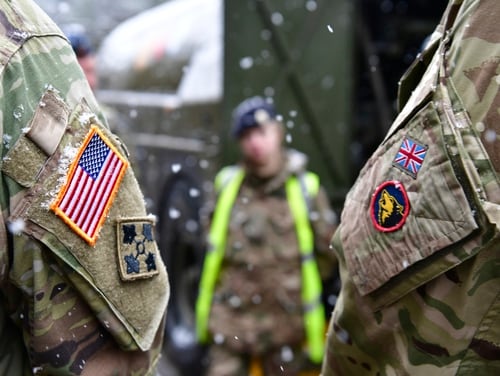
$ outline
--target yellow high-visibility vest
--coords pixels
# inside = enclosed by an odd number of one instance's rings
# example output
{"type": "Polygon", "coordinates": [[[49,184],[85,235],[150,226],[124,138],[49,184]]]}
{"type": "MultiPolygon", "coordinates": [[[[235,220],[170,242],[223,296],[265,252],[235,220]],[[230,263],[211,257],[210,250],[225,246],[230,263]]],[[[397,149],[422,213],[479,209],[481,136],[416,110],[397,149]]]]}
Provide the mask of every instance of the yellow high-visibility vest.
{"type": "MultiPolygon", "coordinates": [[[[304,313],[304,322],[307,349],[310,360],[319,364],[323,359],[325,336],[325,315],[322,300],[322,284],[318,268],[314,256],[314,236],[309,220],[308,198],[315,196],[319,189],[319,179],[317,175],[311,172],[305,172],[300,176],[291,175],[287,180],[285,186],[287,199],[294,221],[301,258],[301,266],[302,286],[301,295],[304,313]]],[[[209,234],[210,247],[205,257],[196,305],[196,324],[197,336],[200,342],[205,343],[208,338],[208,322],[214,290],[225,251],[228,225],[232,208],[245,174],[242,168],[231,166],[223,169],[216,177],[215,186],[220,192],[215,208],[209,234]]]]}

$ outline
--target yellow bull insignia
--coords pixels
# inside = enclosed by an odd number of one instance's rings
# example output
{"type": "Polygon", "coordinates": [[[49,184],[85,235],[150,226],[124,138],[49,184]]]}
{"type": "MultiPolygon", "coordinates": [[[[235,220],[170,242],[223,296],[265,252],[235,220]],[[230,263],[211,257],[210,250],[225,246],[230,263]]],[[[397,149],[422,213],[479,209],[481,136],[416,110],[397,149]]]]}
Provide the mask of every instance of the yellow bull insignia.
{"type": "Polygon", "coordinates": [[[398,230],[403,226],[410,211],[410,205],[406,191],[402,183],[397,181],[386,181],[377,187],[372,197],[370,206],[372,222],[377,230],[384,232],[389,232],[398,230]]]}

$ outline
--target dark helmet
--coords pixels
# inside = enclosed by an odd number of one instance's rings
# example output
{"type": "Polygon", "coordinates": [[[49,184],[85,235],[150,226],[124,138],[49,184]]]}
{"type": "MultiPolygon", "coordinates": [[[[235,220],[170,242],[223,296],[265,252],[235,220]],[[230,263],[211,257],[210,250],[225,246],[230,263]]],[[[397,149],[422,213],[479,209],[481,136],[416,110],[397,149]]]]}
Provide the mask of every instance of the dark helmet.
{"type": "Polygon", "coordinates": [[[257,97],[252,97],[245,100],[238,105],[233,112],[233,118],[232,135],[236,138],[240,137],[244,130],[258,126],[264,122],[271,119],[275,119],[277,114],[274,105],[269,101],[261,97],[255,96],[257,97]]]}
{"type": "Polygon", "coordinates": [[[77,57],[84,57],[93,52],[92,44],[83,26],[79,24],[73,24],[67,26],[62,29],[64,33],[70,42],[73,49],[77,57]]]}

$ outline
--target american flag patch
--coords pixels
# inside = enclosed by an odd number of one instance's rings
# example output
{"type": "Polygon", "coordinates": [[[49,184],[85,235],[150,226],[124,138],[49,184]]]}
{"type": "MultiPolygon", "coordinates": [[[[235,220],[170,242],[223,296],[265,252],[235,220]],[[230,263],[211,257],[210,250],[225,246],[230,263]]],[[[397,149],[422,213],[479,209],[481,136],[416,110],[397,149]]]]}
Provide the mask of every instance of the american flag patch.
{"type": "Polygon", "coordinates": [[[61,189],[55,202],[51,205],[51,209],[67,223],[71,228],[91,245],[95,244],[100,228],[104,221],[127,167],[128,163],[119,153],[97,126],[93,124],[69,169],[67,180],[61,189]]]}
{"type": "Polygon", "coordinates": [[[393,166],[397,167],[408,174],[414,178],[416,178],[419,171],[422,166],[424,160],[427,152],[428,146],[422,144],[408,137],[405,137],[395,158],[393,161],[393,166]]]}

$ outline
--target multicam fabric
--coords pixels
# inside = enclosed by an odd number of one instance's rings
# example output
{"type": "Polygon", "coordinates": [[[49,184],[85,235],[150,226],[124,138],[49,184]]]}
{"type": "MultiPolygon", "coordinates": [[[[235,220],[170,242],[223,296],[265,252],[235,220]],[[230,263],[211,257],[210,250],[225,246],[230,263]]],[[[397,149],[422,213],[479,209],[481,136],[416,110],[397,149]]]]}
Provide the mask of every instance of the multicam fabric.
{"type": "Polygon", "coordinates": [[[114,135],[109,132],[97,115],[98,106],[67,42],[60,31],[34,3],[28,0],[13,0],[0,3],[0,120],[2,136],[0,151],[2,156],[0,202],[2,213],[0,219],[0,374],[11,375],[49,374],[54,375],[148,375],[153,373],[161,349],[164,313],[169,293],[167,275],[152,235],[153,219],[145,211],[143,198],[131,169],[127,166],[125,149],[114,135]],[[91,245],[51,209],[60,191],[71,178],[70,166],[74,166],[90,129],[98,129],[111,148],[124,162],[123,177],[113,183],[114,192],[107,201],[106,215],[95,238],[95,244],[91,245]],[[128,261],[132,268],[121,271],[121,265],[128,261]],[[139,230],[132,234],[130,225],[139,230]]]}
{"type": "Polygon", "coordinates": [[[330,323],[326,353],[323,364],[322,376],[343,375],[492,375],[500,373],[500,191],[498,173],[500,168],[499,137],[500,31],[497,20],[500,4],[495,0],[456,0],[450,2],[442,21],[426,49],[401,81],[400,100],[404,106],[385,139],[363,169],[347,197],[339,228],[332,240],[339,259],[342,289],[330,323]],[[381,218],[393,218],[397,222],[402,209],[395,191],[373,201],[372,195],[387,183],[405,188],[408,214],[402,226],[385,231],[374,224],[372,212],[384,211],[381,218]],[[395,165],[403,143],[409,138],[426,150],[417,171],[406,171],[395,165]]]}
{"type": "MultiPolygon", "coordinates": [[[[208,375],[219,375],[241,363],[246,364],[251,354],[271,358],[285,368],[279,374],[293,375],[291,359],[284,360],[274,354],[293,352],[304,361],[305,356],[300,357],[305,340],[304,315],[301,293],[302,286],[300,253],[294,221],[286,195],[285,184],[291,175],[305,173],[305,159],[296,152],[289,152],[286,164],[277,175],[269,179],[260,179],[248,172],[243,179],[231,212],[228,227],[225,252],[214,293],[208,324],[209,333],[213,339],[212,354],[224,353],[223,360],[214,355],[208,370],[208,375]],[[224,347],[218,351],[217,346],[224,347]]],[[[333,218],[325,192],[320,188],[317,197],[311,197],[311,224],[315,237],[316,250],[315,255],[322,277],[331,276],[336,265],[334,255],[328,248],[328,241],[334,229],[333,218]]]]}

